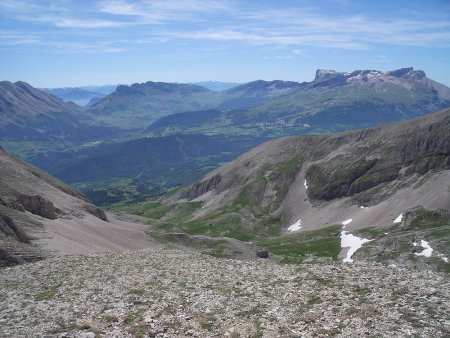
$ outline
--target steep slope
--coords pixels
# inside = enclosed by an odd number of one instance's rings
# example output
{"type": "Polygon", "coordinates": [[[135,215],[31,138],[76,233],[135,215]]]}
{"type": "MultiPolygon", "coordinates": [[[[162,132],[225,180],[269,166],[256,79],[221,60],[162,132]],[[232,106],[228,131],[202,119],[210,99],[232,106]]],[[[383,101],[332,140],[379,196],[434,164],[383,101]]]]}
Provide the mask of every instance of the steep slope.
{"type": "Polygon", "coordinates": [[[82,108],[71,102],[65,102],[61,99],[37,89],[24,82],[19,82],[13,83],[3,80],[0,84],[0,140],[27,141],[84,141],[113,135],[118,133],[112,128],[100,125],[94,126],[91,118],[84,112],[82,108]]]}
{"type": "MultiPolygon", "coordinates": [[[[428,209],[450,209],[450,108],[442,112],[402,123],[332,135],[279,138],[257,147],[234,161],[212,172],[186,189],[164,200],[165,212],[158,214],[158,222],[154,227],[160,231],[183,231],[189,234],[199,234],[234,237],[243,240],[253,240],[300,230],[299,235],[305,231],[330,227],[327,231],[335,236],[343,221],[347,220],[346,231],[391,225],[397,217],[420,205],[428,209]],[[185,214],[185,208],[191,208],[192,214],[185,214]]],[[[157,214],[148,210],[143,213],[152,218],[157,214]]],[[[317,240],[316,235],[309,240],[317,240]]]]}
{"type": "Polygon", "coordinates": [[[127,224],[116,220],[111,215],[111,223],[103,211],[89,202],[86,197],[74,189],[44,172],[9,154],[0,147],[0,263],[15,263],[40,258],[50,254],[49,250],[57,250],[65,254],[70,253],[100,251],[123,248],[144,247],[147,242],[143,236],[142,227],[135,225],[127,229],[127,224]]]}
{"type": "MultiPolygon", "coordinates": [[[[275,81],[271,82],[257,81],[234,88],[225,92],[220,106],[223,110],[207,116],[199,114],[184,132],[202,132],[210,134],[255,135],[265,134],[274,136],[288,134],[319,133],[361,128],[408,119],[441,110],[450,106],[450,88],[427,78],[424,72],[410,67],[389,72],[370,70],[361,70],[348,73],[341,73],[334,71],[317,70],[315,79],[311,82],[302,83],[275,81]]],[[[175,133],[181,127],[176,119],[165,119],[154,123],[147,128],[149,132],[166,135],[175,133]]],[[[193,117],[194,112],[186,113],[193,117]]]]}
{"type": "Polygon", "coordinates": [[[79,128],[79,122],[82,112],[81,108],[72,103],[66,103],[60,99],[36,89],[24,82],[19,82],[13,83],[3,80],[0,84],[0,129],[2,138],[20,138],[24,137],[33,138],[38,138],[46,133],[50,133],[55,136],[62,136],[73,128],[79,128]]]}

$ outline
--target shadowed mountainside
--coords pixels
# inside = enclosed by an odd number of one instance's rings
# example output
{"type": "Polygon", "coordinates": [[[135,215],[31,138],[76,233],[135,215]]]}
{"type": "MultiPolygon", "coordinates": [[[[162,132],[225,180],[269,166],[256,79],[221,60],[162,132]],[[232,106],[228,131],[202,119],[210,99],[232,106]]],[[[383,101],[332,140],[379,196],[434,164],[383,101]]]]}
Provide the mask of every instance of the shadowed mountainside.
{"type": "Polygon", "coordinates": [[[13,83],[3,80],[0,84],[0,139],[25,140],[47,140],[87,140],[114,134],[114,128],[99,125],[94,126],[91,118],[84,112],[82,108],[71,102],[65,102],[61,99],[37,89],[24,82],[19,82],[13,83]]]}

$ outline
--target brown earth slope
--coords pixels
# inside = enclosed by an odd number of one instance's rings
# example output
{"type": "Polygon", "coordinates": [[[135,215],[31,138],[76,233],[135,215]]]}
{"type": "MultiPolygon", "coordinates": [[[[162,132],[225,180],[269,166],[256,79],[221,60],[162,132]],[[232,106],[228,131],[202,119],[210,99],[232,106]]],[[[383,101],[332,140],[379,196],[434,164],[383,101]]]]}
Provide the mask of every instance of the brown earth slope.
{"type": "Polygon", "coordinates": [[[82,253],[147,247],[151,244],[143,232],[145,226],[139,223],[119,220],[113,215],[106,215],[104,211],[89,202],[85,196],[71,187],[20,159],[0,149],[0,261],[14,263],[35,259],[47,256],[51,250],[56,250],[60,253],[82,253]]]}

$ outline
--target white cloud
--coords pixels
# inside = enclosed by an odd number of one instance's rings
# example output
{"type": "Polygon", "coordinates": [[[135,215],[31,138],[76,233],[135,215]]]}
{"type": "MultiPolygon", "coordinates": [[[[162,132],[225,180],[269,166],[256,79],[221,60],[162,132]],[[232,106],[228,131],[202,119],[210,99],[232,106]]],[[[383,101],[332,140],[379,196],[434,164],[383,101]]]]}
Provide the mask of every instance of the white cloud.
{"type": "Polygon", "coordinates": [[[167,21],[171,22],[190,21],[203,21],[202,14],[218,13],[222,14],[230,9],[228,2],[224,1],[181,0],[175,1],[164,1],[160,0],[142,1],[109,0],[101,2],[100,12],[110,14],[121,16],[129,16],[134,17],[140,20],[142,24],[160,24],[167,21]]]}
{"type": "MultiPolygon", "coordinates": [[[[58,35],[62,41],[67,30],[80,30],[92,32],[91,37],[99,40],[100,44],[104,43],[105,37],[118,35],[127,36],[117,48],[127,49],[126,44],[133,44],[137,41],[150,44],[158,41],[181,40],[220,41],[238,42],[256,45],[290,47],[294,56],[305,56],[303,47],[313,47],[354,50],[369,50],[380,44],[388,45],[450,47],[450,22],[444,15],[433,20],[429,17],[391,18],[370,17],[370,15],[342,15],[327,14],[311,7],[298,7],[275,9],[268,9],[261,6],[249,6],[243,2],[222,0],[213,1],[193,0],[175,0],[171,1],[159,0],[108,0],[88,2],[83,6],[72,0],[60,2],[51,1],[39,2],[28,0],[19,1],[3,0],[0,4],[0,19],[6,18],[20,22],[32,22],[41,24],[40,29],[31,33],[24,28],[21,33],[32,37],[20,39],[22,43],[35,44],[40,35],[45,39],[49,29],[53,29],[51,35],[58,35]]],[[[83,41],[82,34],[71,35],[75,41],[83,41]]],[[[2,39],[2,43],[11,44],[16,43],[11,39],[2,39]]]]}

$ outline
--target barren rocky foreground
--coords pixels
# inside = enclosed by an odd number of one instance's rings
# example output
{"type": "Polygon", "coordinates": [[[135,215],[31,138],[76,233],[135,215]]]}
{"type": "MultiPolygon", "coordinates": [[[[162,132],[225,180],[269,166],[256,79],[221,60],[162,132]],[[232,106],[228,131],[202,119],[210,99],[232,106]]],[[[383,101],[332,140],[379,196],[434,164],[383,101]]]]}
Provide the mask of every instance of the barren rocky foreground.
{"type": "Polygon", "coordinates": [[[329,336],[352,337],[370,336],[401,337],[405,336],[442,337],[450,335],[450,283],[447,275],[429,271],[414,271],[392,266],[358,262],[353,264],[282,265],[263,259],[251,261],[219,259],[198,253],[160,248],[129,252],[109,253],[79,256],[61,256],[0,270],[0,337],[7,337],[225,337],[325,337],[329,336]]]}

